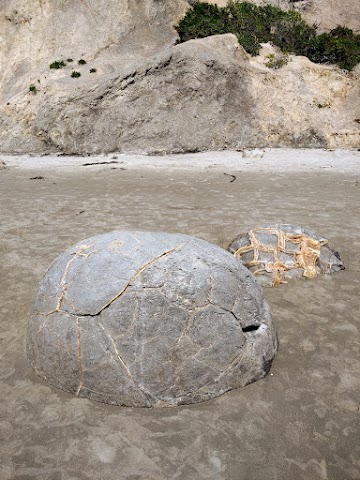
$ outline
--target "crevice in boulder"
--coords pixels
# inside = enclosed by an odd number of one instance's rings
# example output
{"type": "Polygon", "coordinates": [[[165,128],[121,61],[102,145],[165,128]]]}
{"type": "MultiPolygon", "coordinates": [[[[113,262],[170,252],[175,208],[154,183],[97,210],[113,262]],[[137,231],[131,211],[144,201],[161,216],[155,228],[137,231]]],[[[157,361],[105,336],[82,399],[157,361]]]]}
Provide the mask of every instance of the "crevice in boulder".
{"type": "Polygon", "coordinates": [[[242,327],[242,331],[245,333],[254,331],[259,330],[257,329],[261,326],[259,325],[258,325],[252,324],[254,325],[249,325],[245,327],[242,327]]]}

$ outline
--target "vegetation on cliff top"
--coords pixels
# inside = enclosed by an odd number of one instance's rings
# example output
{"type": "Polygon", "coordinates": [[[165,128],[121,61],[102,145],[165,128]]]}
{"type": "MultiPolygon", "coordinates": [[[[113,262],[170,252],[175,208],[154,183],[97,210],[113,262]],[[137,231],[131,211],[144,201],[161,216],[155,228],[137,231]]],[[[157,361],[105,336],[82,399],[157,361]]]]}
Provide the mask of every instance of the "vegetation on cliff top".
{"type": "Polygon", "coordinates": [[[307,56],[310,60],[317,63],[338,64],[340,68],[350,70],[360,62],[360,35],[345,27],[338,27],[327,33],[317,34],[317,27],[308,25],[297,11],[284,11],[279,8],[270,5],[258,6],[245,2],[231,2],[225,7],[204,3],[196,2],[176,28],[180,38],[180,43],[191,39],[200,38],[218,34],[231,33],[236,35],[240,44],[252,55],[258,55],[260,50],[260,43],[270,42],[281,49],[285,53],[307,56]]]}

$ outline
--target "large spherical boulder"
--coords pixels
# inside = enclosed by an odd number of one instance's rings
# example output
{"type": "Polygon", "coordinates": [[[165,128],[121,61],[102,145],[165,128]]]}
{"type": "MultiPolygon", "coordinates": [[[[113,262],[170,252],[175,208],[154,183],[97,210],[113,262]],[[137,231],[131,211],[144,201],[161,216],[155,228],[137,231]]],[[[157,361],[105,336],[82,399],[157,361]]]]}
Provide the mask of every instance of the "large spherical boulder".
{"type": "Polygon", "coordinates": [[[218,396],[229,390],[248,384],[266,375],[277,348],[277,340],[268,305],[263,300],[261,287],[255,281],[253,275],[228,252],[205,241],[185,235],[141,232],[114,232],[87,239],[77,244],[58,257],[42,279],[29,320],[27,347],[28,360],[38,375],[60,389],[106,403],[129,406],[163,406],[195,403],[218,396]]]}

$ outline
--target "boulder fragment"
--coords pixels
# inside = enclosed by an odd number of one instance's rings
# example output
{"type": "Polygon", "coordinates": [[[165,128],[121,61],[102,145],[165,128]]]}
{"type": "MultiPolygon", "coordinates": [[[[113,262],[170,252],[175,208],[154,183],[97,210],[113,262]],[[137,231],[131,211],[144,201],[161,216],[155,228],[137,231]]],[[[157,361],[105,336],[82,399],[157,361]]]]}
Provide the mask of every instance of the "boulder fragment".
{"type": "Polygon", "coordinates": [[[259,283],[264,286],[275,286],[286,283],[289,278],[300,277],[313,278],[322,273],[330,274],[346,268],[339,254],[330,247],[327,240],[303,226],[287,224],[269,226],[254,228],[245,233],[241,233],[230,245],[228,249],[237,258],[255,275],[259,283]]]}

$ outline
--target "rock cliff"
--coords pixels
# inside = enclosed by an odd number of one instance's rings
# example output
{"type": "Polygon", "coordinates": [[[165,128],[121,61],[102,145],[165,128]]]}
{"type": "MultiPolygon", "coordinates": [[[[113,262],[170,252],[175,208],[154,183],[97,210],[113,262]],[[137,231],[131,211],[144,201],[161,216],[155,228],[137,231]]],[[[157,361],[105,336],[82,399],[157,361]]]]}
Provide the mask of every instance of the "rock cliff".
{"type": "Polygon", "coordinates": [[[119,1],[86,0],[40,0],[33,2],[4,0],[0,7],[0,30],[3,34],[0,41],[0,151],[11,153],[34,153],[59,152],[78,154],[119,151],[156,152],[179,152],[216,149],[238,149],[259,146],[338,147],[350,148],[360,146],[360,66],[349,73],[332,66],[316,65],[303,57],[293,57],[280,69],[268,68],[267,57],[275,51],[267,44],[259,57],[250,57],[231,34],[205,38],[175,45],[177,34],[173,28],[190,5],[184,0],[125,0],[119,1]],[[53,61],[64,61],[66,67],[55,70],[48,68],[53,61]],[[82,74],[77,78],[70,77],[73,70],[82,74]],[[78,59],[84,59],[87,63],[79,66],[78,59]]]}

